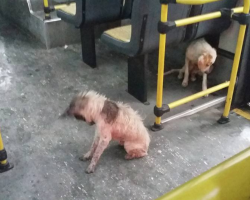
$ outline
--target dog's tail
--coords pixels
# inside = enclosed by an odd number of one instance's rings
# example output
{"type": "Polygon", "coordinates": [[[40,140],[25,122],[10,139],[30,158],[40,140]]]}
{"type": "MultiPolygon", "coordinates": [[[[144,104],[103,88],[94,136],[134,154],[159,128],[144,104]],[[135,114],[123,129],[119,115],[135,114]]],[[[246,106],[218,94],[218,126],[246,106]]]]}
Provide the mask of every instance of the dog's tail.
{"type": "Polygon", "coordinates": [[[178,72],[179,73],[181,69],[172,69],[164,73],[164,75],[169,75],[173,73],[177,73],[178,72]]]}
{"type": "MultiPolygon", "coordinates": [[[[164,73],[164,77],[165,75],[169,75],[173,73],[177,73],[178,72],[179,73],[181,69],[172,69],[164,73]]],[[[158,74],[157,73],[157,75],[158,75],[158,74]]]]}

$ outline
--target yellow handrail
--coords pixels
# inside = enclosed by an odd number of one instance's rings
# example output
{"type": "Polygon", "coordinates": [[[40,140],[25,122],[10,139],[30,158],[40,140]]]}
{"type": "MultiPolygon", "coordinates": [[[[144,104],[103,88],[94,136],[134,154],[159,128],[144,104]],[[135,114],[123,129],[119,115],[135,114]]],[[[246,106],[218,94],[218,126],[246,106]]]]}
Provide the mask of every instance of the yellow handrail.
{"type": "Polygon", "coordinates": [[[229,82],[224,82],[226,83],[223,83],[208,89],[192,95],[182,99],[176,101],[169,104],[168,105],[170,109],[171,109],[184,104],[194,100],[202,97],[208,94],[210,94],[214,92],[218,91],[225,88],[229,86],[229,82]]]}
{"type": "MultiPolygon", "coordinates": [[[[198,16],[191,17],[183,19],[177,20],[175,21],[176,27],[179,27],[188,25],[200,22],[209,20],[217,18],[220,18],[221,17],[221,13],[219,10],[218,12],[208,13],[210,14],[205,14],[198,16]]],[[[232,9],[234,13],[242,13],[243,11],[243,7],[237,7],[239,8],[234,8],[232,9]]]]}
{"type": "Polygon", "coordinates": [[[213,2],[220,1],[222,0],[176,0],[176,3],[182,4],[193,5],[199,5],[213,2]]]}

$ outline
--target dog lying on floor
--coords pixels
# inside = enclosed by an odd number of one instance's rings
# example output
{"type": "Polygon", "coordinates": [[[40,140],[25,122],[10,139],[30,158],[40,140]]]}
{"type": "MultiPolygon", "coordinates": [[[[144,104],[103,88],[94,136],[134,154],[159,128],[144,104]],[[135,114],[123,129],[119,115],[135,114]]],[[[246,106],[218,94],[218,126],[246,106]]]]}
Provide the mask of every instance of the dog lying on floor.
{"type": "Polygon", "coordinates": [[[124,146],[127,153],[124,159],[131,159],[143,157],[147,155],[150,139],[148,132],[143,123],[141,118],[136,111],[135,111],[129,106],[120,102],[114,102],[108,99],[104,96],[97,93],[93,91],[88,91],[90,92],[81,93],[76,96],[71,102],[69,107],[66,110],[63,116],[74,116],[76,119],[85,121],[91,125],[96,124],[96,128],[94,140],[91,147],[89,151],[79,159],[83,161],[86,160],[91,159],[91,162],[86,171],[86,173],[93,173],[100,157],[103,152],[107,147],[109,143],[112,139],[119,141],[120,145],[124,146]]]}
{"type": "Polygon", "coordinates": [[[207,89],[207,74],[211,73],[215,61],[217,56],[216,50],[213,48],[202,38],[194,41],[189,45],[186,51],[185,65],[184,65],[182,69],[173,69],[169,71],[164,73],[164,75],[168,75],[173,73],[175,72],[179,72],[178,79],[183,79],[182,86],[186,87],[188,86],[189,78],[190,74],[191,76],[191,81],[195,81],[196,79],[196,75],[198,75],[203,76],[202,89],[203,91],[207,89]],[[184,80],[183,77],[183,73],[184,75],[184,80]]]}

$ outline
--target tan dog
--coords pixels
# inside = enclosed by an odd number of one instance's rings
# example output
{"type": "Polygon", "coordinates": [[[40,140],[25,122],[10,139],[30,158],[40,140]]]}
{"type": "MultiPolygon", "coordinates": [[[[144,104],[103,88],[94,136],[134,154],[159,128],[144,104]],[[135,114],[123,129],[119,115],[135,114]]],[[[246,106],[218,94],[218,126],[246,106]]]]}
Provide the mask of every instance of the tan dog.
{"type": "Polygon", "coordinates": [[[63,115],[70,115],[80,120],[86,121],[90,125],[96,124],[96,128],[95,137],[92,145],[89,151],[79,159],[82,160],[86,160],[91,159],[91,162],[89,166],[86,171],[88,174],[94,172],[97,163],[100,157],[103,152],[107,147],[109,143],[112,139],[119,141],[120,145],[124,145],[124,147],[127,153],[124,159],[130,159],[143,157],[147,155],[150,139],[148,132],[144,125],[140,116],[129,106],[125,104],[118,102],[114,102],[99,94],[93,91],[90,91],[85,93],[81,93],[74,98],[71,103],[69,107],[63,115]]]}
{"type": "Polygon", "coordinates": [[[194,41],[189,45],[186,51],[186,53],[185,64],[182,69],[173,69],[163,74],[166,75],[170,74],[174,72],[179,72],[178,79],[182,79],[184,73],[184,78],[182,84],[184,87],[188,86],[189,79],[189,75],[191,75],[191,80],[194,81],[196,80],[196,75],[200,75],[203,76],[202,89],[203,91],[207,89],[207,74],[208,74],[212,71],[214,62],[215,62],[217,55],[216,50],[213,48],[202,38],[194,41]]]}

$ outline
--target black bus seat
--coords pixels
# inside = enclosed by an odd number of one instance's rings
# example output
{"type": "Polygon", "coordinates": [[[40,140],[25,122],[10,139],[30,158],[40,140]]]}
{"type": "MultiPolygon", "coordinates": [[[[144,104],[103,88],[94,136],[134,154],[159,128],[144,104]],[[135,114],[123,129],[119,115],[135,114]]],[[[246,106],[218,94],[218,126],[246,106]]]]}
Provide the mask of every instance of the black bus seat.
{"type": "MultiPolygon", "coordinates": [[[[108,45],[111,48],[116,51],[124,54],[129,56],[128,63],[128,92],[134,96],[142,102],[146,102],[147,100],[146,67],[147,65],[147,54],[157,49],[159,44],[159,34],[157,29],[157,25],[160,17],[161,6],[159,0],[134,0],[133,3],[130,25],[115,28],[104,32],[101,37],[101,41],[108,45]],[[118,35],[122,32],[122,36],[118,35]]],[[[184,18],[188,17],[191,10],[191,6],[185,5],[169,4],[169,20],[175,20],[180,18],[184,18]]],[[[167,38],[167,44],[172,45],[177,44],[183,41],[185,37],[185,27],[182,27],[169,32],[167,38]]]]}
{"type": "MultiPolygon", "coordinates": [[[[193,40],[204,36],[209,36],[211,42],[217,44],[219,43],[219,35],[224,31],[230,27],[231,22],[230,20],[226,20],[223,18],[220,18],[216,19],[210,20],[187,26],[187,33],[185,39],[187,41],[193,40]],[[211,41],[212,38],[213,41],[211,41]]],[[[236,7],[239,0],[224,0],[216,2],[215,2],[203,5],[195,6],[194,5],[191,12],[193,16],[200,15],[220,10],[222,8],[232,8],[236,7]]]]}
{"type": "Polygon", "coordinates": [[[92,67],[96,67],[95,41],[94,30],[95,25],[109,22],[113,22],[119,20],[121,20],[123,11],[124,11],[123,6],[127,5],[125,0],[125,3],[120,0],[116,1],[112,0],[75,0],[75,4],[71,2],[70,6],[62,8],[57,11],[57,16],[66,22],[70,23],[79,28],[81,33],[82,53],[83,61],[92,67]]]}

